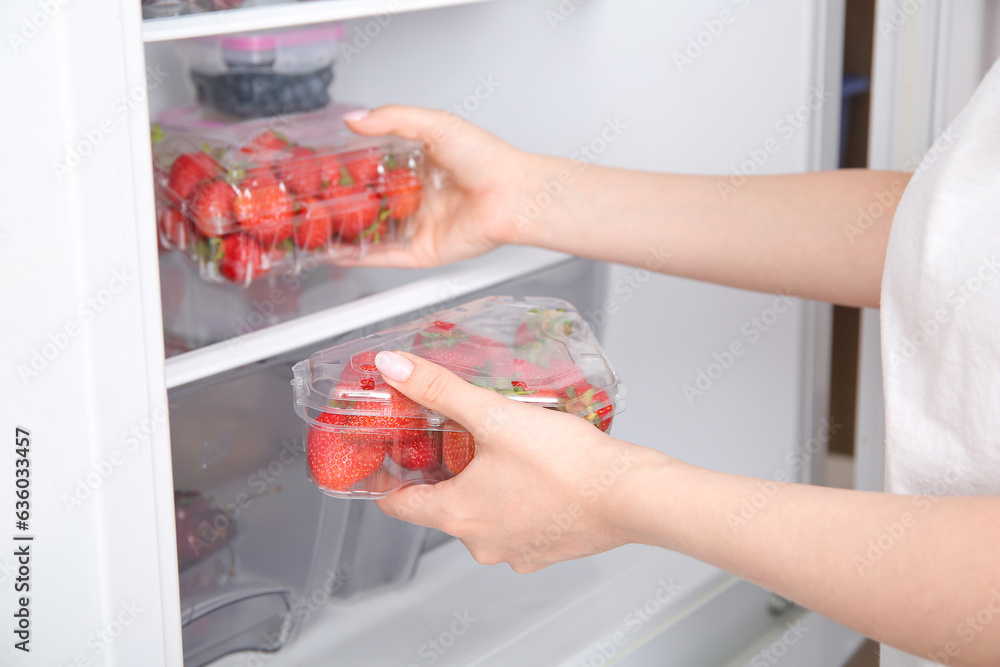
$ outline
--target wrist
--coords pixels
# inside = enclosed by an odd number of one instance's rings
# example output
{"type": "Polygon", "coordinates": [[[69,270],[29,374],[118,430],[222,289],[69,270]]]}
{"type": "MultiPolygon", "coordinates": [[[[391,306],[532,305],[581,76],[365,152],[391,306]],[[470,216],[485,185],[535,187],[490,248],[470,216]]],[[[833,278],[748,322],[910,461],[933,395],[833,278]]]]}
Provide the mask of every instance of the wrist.
{"type": "Polygon", "coordinates": [[[560,174],[569,170],[569,162],[562,158],[519,152],[517,159],[512,161],[513,167],[510,174],[511,191],[510,198],[512,209],[498,230],[493,240],[499,244],[513,244],[549,248],[547,237],[552,218],[559,206],[562,192],[567,187],[560,182],[560,174]]]}
{"type": "Polygon", "coordinates": [[[622,534],[628,543],[634,543],[664,546],[663,526],[659,512],[663,498],[674,486],[674,481],[686,464],[662,452],[623,441],[617,441],[621,446],[618,457],[627,464],[609,488],[608,496],[603,505],[607,524],[622,534]]]}

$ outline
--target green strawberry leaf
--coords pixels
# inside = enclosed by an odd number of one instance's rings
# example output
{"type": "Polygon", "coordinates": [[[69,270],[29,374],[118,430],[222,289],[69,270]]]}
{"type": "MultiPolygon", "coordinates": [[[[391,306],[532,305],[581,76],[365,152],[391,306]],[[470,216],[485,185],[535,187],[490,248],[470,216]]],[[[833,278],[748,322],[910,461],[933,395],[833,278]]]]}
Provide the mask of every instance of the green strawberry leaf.
{"type": "Polygon", "coordinates": [[[151,141],[154,146],[165,138],[166,134],[162,127],[162,126],[155,124],[151,126],[151,141]]]}
{"type": "Polygon", "coordinates": [[[341,173],[341,177],[339,183],[339,185],[345,186],[354,184],[354,180],[353,180],[345,166],[341,165],[340,169],[341,173]]]}

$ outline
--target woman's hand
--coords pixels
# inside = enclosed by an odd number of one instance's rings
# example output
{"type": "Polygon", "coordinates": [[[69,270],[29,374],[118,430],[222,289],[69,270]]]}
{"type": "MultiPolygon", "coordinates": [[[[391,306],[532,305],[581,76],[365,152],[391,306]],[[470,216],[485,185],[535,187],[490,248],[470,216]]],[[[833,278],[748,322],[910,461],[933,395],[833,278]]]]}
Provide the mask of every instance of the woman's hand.
{"type": "Polygon", "coordinates": [[[368,112],[358,111],[347,113],[343,118],[354,132],[371,136],[393,134],[425,143],[428,167],[440,171],[440,188],[430,183],[424,186],[421,207],[408,224],[409,243],[406,247],[393,244],[375,246],[360,259],[343,261],[344,265],[383,266],[413,268],[437,266],[475,257],[511,241],[514,224],[514,212],[523,195],[524,185],[537,158],[513,148],[484,130],[444,111],[402,106],[385,106],[368,112]]]}
{"type": "Polygon", "coordinates": [[[406,487],[376,502],[385,513],[410,522],[436,528],[460,538],[477,561],[488,564],[507,562],[517,572],[532,572],[553,563],[606,551],[631,541],[614,516],[628,470],[647,464],[650,458],[665,459],[663,454],[609,437],[585,419],[524,404],[467,383],[444,368],[410,354],[381,352],[375,362],[389,384],[416,401],[462,424],[473,434],[476,444],[475,457],[458,476],[436,484],[406,487]]]}

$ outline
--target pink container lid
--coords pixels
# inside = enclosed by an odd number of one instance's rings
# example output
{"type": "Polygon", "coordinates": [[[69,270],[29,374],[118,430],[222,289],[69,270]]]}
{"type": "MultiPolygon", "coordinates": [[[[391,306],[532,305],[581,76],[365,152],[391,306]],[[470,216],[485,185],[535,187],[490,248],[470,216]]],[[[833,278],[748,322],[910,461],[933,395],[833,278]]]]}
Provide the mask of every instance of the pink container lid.
{"type": "Polygon", "coordinates": [[[274,31],[263,33],[254,33],[231,35],[222,38],[221,45],[223,49],[235,51],[260,51],[273,50],[280,46],[296,46],[329,40],[340,39],[345,35],[346,27],[339,23],[326,26],[305,28],[286,31],[274,31]]]}

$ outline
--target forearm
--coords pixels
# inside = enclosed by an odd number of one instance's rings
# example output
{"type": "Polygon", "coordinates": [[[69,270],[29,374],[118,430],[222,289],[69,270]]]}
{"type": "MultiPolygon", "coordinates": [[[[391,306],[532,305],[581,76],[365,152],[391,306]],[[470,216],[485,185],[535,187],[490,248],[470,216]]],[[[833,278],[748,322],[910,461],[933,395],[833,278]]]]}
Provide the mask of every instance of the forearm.
{"type": "Polygon", "coordinates": [[[997,665],[1000,661],[1000,569],[996,564],[1000,549],[1000,499],[992,497],[915,497],[842,490],[745,478],[696,468],[651,452],[643,464],[633,466],[608,507],[615,525],[624,526],[633,540],[683,552],[768,588],[862,633],[918,655],[947,657],[950,665],[997,665]],[[986,613],[995,620],[983,624],[986,613]]]}
{"type": "Polygon", "coordinates": [[[505,241],[537,246],[711,282],[760,291],[779,292],[851,305],[877,306],[889,230],[897,202],[910,177],[906,173],[856,170],[750,177],[737,189],[726,177],[659,174],[581,165],[558,158],[538,157],[527,172],[524,205],[515,213],[510,235],[505,241]]]}

